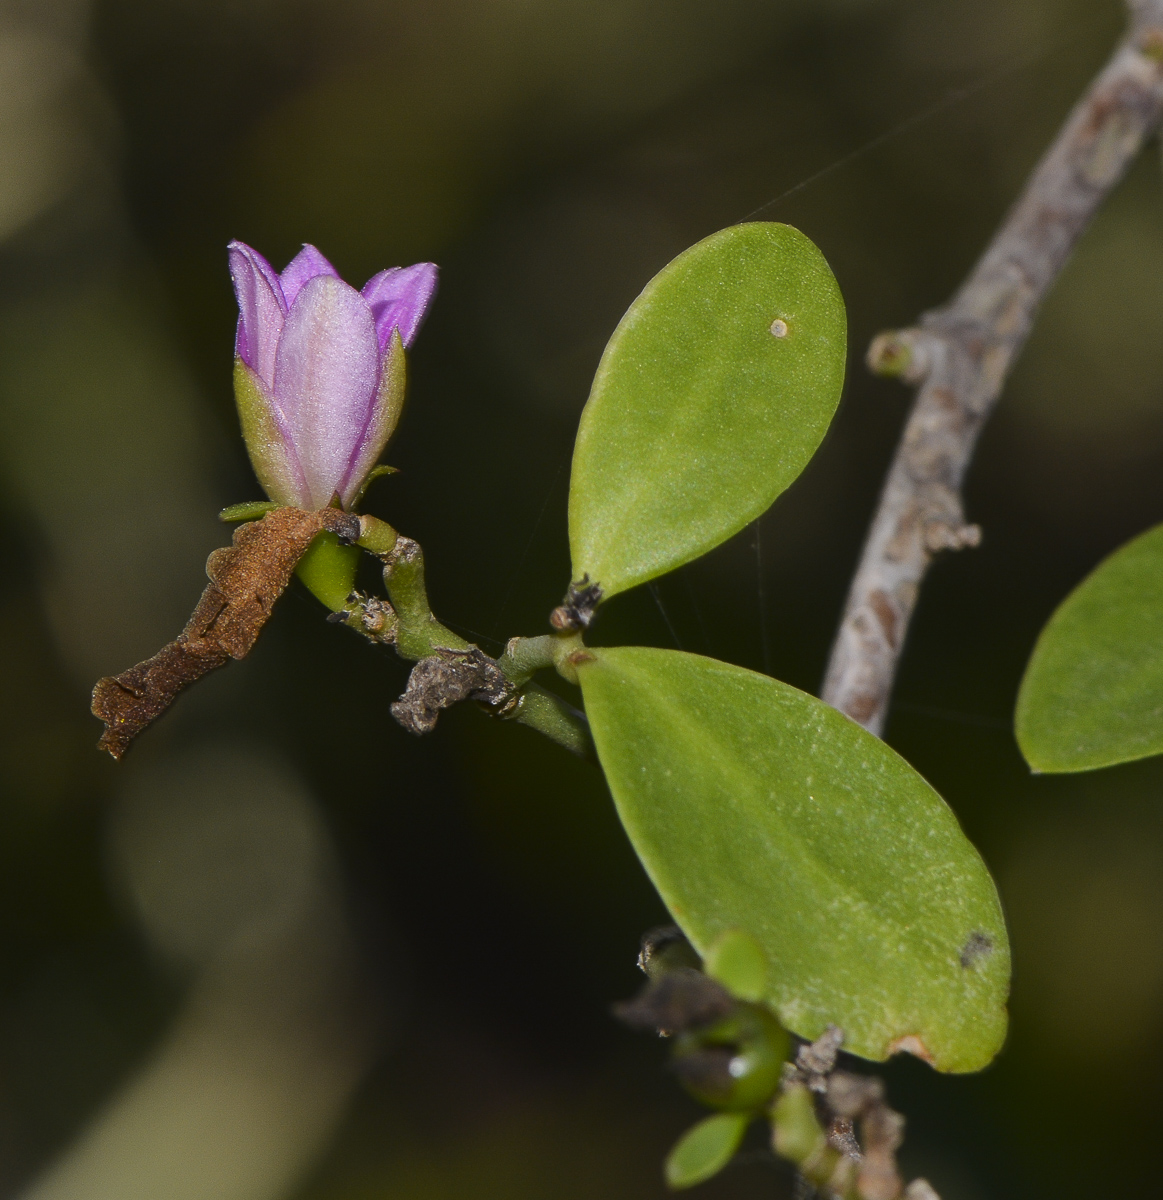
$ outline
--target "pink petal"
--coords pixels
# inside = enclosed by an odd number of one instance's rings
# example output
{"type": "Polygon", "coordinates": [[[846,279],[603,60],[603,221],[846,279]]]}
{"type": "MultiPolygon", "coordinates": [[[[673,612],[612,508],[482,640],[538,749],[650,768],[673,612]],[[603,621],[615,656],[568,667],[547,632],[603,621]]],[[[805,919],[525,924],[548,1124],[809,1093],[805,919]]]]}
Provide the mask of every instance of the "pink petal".
{"type": "Polygon", "coordinates": [[[288,309],[293,304],[302,286],[312,278],[322,275],[329,275],[339,279],[339,274],[325,257],[313,245],[304,244],[303,248],[284,269],[279,279],[288,309]]]}
{"type": "Polygon", "coordinates": [[[404,399],[406,379],[406,360],[402,344],[397,334],[382,357],[381,373],[374,401],[364,428],[340,487],[341,499],[345,508],[350,506],[371,470],[377,463],[399,420],[404,399]]]}
{"type": "Polygon", "coordinates": [[[381,353],[386,349],[393,329],[398,327],[404,346],[410,346],[419,330],[437,288],[438,267],[431,263],[420,263],[407,267],[396,267],[381,272],[371,278],[362,290],[362,294],[369,304],[374,315],[381,353]]]}
{"type": "Polygon", "coordinates": [[[235,241],[228,245],[230,270],[240,313],[236,339],[236,352],[269,388],[274,382],[276,353],[287,310],[287,306],[277,277],[267,260],[259,253],[241,242],[235,241]]]}
{"type": "Polygon", "coordinates": [[[325,507],[340,488],[352,458],[370,420],[379,378],[379,351],[372,311],[359,293],[333,275],[317,275],[302,286],[287,317],[277,353],[274,394],[304,474],[312,509],[325,507]]]}

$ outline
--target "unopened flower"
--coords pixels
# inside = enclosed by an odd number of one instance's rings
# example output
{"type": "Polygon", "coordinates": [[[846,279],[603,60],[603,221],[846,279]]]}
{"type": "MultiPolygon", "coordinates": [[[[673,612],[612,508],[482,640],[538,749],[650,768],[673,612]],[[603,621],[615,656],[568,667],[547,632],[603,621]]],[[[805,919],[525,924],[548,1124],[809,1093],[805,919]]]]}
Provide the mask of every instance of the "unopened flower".
{"type": "Polygon", "coordinates": [[[348,285],[315,247],[307,245],[279,275],[262,255],[241,242],[229,244],[230,268],[240,312],[236,341],[235,391],[244,437],[257,478],[272,502],[312,510],[328,506],[336,496],[346,509],[354,502],[398,421],[404,393],[404,351],[418,331],[436,289],[437,267],[429,262],[381,271],[359,291],[348,285]]]}

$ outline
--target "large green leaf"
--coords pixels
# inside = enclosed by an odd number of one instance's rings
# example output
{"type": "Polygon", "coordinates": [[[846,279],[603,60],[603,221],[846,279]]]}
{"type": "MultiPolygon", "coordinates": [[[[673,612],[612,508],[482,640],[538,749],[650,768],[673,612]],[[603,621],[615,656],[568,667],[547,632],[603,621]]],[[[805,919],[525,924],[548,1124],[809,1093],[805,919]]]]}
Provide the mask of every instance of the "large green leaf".
{"type": "Polygon", "coordinates": [[[831,1022],[843,1028],[847,1050],[880,1060],[903,1048],[922,1054],[944,1071],[972,1071],[989,1063],[1005,1037],[1009,947],[995,887],[981,859],[938,794],[893,750],[823,702],[768,677],[704,657],[649,648],[601,648],[577,668],[594,739],[622,821],[664,902],[697,950],[705,954],[731,928],[748,932],[768,957],[766,997],[788,1029],[813,1039],[831,1022]]]}
{"type": "Polygon", "coordinates": [[[686,251],[659,273],[629,309],[606,348],[581,420],[573,459],[569,511],[570,540],[575,580],[587,574],[609,596],[657,576],[707,552],[761,514],[801,472],[822,440],[838,404],[844,374],[846,330],[842,297],[825,259],[809,239],[785,224],[750,223],[720,231],[686,251]]]}
{"type": "Polygon", "coordinates": [[[1023,679],[1017,705],[1016,734],[1023,753],[1034,770],[1045,772],[1074,772],[1102,767],[1163,753],[1163,525],[1132,540],[1099,565],[1058,608],[1040,636],[1023,679]]]}

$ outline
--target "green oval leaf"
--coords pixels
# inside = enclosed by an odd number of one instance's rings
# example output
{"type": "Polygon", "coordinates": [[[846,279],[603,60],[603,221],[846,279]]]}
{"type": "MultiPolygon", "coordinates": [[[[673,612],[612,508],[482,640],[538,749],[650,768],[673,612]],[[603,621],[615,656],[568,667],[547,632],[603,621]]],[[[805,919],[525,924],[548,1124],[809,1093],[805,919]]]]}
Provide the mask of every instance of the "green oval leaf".
{"type": "Polygon", "coordinates": [[[1074,772],[1103,767],[1163,753],[1163,525],[1132,540],[1100,564],[1061,604],[1039,637],[1020,688],[1016,714],[1016,734],[1021,749],[1032,769],[1043,772],[1074,772]]]}
{"type": "Polygon", "coordinates": [[[575,580],[587,574],[607,597],[664,573],[707,552],[759,516],[802,471],[823,438],[838,403],[845,371],[846,317],[838,286],[822,254],[807,237],[785,224],[750,223],[720,231],[686,251],[660,272],[631,306],[607,346],[581,419],[573,460],[569,508],[570,543],[575,580]]]}
{"type": "Polygon", "coordinates": [[[947,1071],[979,1070],[993,1058],[1005,1037],[1009,946],[996,890],[983,862],[938,794],[890,748],[825,703],[768,677],[708,658],[649,648],[601,648],[577,668],[593,737],[623,824],[660,895],[697,951],[706,955],[725,931],[742,928],[760,945],[769,966],[766,999],[789,1030],[813,1040],[832,1022],[845,1032],[845,1049],[874,1060],[908,1049],[947,1071]]]}
{"type": "Polygon", "coordinates": [[[722,1170],[736,1153],[752,1117],[746,1113],[723,1113],[708,1117],[688,1130],[670,1152],[665,1165],[666,1183],[675,1190],[691,1187],[708,1179],[722,1170]]]}

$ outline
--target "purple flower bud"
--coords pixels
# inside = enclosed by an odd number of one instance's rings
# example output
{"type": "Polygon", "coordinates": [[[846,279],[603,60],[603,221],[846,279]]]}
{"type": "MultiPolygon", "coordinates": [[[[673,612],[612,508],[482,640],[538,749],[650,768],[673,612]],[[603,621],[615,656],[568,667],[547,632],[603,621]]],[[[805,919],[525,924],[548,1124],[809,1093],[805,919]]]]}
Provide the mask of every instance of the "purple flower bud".
{"type": "Polygon", "coordinates": [[[327,507],[337,495],[345,509],[353,502],[398,422],[404,394],[406,348],[415,338],[437,287],[437,267],[429,262],[379,272],[358,292],[347,284],[316,248],[307,244],[278,276],[264,257],[238,241],[229,245],[230,268],[240,312],[236,341],[235,390],[245,442],[258,479],[272,501],[311,510],[327,507]]]}

